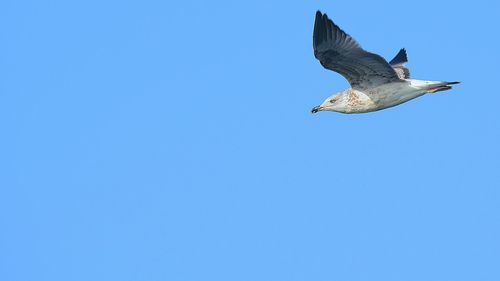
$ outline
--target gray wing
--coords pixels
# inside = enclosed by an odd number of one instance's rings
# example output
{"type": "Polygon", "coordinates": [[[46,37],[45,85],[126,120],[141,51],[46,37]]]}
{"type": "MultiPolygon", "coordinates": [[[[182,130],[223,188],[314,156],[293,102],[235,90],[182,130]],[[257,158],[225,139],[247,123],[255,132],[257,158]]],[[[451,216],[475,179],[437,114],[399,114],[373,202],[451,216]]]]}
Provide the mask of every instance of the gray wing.
{"type": "Polygon", "coordinates": [[[406,50],[403,47],[398,53],[389,63],[393,68],[400,79],[409,79],[410,77],[410,72],[408,68],[404,65],[408,62],[406,50]]]}
{"type": "Polygon", "coordinates": [[[394,70],[385,59],[378,55],[363,50],[355,40],[343,31],[327,17],[327,15],[317,11],[315,21],[313,39],[314,54],[324,68],[337,72],[347,79],[353,89],[362,90],[369,89],[384,84],[394,82],[401,81],[394,70]]]}

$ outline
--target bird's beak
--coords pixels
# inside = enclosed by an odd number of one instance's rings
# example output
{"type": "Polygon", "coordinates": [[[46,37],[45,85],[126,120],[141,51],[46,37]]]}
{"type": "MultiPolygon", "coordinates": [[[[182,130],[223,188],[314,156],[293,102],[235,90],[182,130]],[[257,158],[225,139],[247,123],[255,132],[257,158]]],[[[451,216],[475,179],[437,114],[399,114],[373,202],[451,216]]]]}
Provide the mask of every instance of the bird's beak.
{"type": "Polygon", "coordinates": [[[313,113],[313,114],[318,112],[322,110],[322,107],[320,106],[314,106],[316,107],[312,108],[311,113],[313,113]]]}

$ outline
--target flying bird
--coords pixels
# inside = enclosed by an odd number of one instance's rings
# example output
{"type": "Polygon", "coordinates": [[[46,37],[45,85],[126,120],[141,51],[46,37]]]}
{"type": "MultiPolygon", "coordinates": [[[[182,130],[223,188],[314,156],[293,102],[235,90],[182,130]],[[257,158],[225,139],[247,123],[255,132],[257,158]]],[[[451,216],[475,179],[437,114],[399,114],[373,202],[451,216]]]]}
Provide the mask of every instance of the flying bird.
{"type": "Polygon", "coordinates": [[[320,105],[313,108],[312,113],[323,111],[334,111],[344,113],[365,113],[380,110],[398,105],[428,93],[434,93],[451,89],[451,85],[460,82],[432,81],[410,79],[410,71],[406,68],[407,56],[404,47],[389,63],[379,55],[365,51],[353,38],[338,27],[327,15],[317,11],[316,13],[313,36],[313,44],[314,54],[324,68],[337,72],[347,79],[351,87],[343,91],[334,94],[329,97],[320,105]]]}

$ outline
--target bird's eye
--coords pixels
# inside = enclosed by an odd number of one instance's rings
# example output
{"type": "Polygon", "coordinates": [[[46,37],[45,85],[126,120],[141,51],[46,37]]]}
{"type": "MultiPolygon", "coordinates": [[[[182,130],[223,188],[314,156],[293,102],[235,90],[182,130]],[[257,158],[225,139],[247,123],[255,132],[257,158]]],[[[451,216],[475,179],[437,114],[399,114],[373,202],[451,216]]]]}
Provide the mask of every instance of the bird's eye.
{"type": "Polygon", "coordinates": [[[330,103],[335,103],[336,101],[336,99],[332,99],[331,98],[330,103]]]}

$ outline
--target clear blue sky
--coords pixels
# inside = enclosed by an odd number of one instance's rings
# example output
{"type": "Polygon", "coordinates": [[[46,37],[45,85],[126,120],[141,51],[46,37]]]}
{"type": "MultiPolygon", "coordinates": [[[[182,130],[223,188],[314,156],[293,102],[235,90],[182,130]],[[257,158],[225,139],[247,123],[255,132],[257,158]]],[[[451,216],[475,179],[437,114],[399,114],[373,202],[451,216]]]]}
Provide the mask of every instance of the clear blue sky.
{"type": "Polygon", "coordinates": [[[0,3],[0,280],[10,281],[169,280],[263,281],[290,280],[381,280],[385,281],[500,280],[500,94],[498,87],[500,5],[489,1],[387,1],[383,2],[335,1],[37,1],[5,0],[0,3]],[[360,115],[346,115],[324,112],[311,116],[310,109],[332,93],[348,87],[342,76],[323,69],[312,54],[312,32],[315,10],[323,10],[366,49],[390,59],[402,47],[407,48],[412,76],[420,79],[463,81],[451,91],[429,95],[384,111],[360,115]]]}

